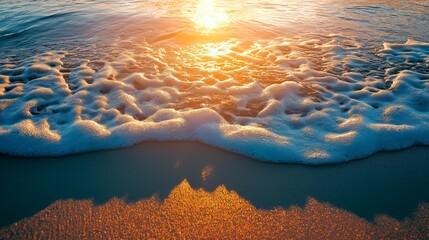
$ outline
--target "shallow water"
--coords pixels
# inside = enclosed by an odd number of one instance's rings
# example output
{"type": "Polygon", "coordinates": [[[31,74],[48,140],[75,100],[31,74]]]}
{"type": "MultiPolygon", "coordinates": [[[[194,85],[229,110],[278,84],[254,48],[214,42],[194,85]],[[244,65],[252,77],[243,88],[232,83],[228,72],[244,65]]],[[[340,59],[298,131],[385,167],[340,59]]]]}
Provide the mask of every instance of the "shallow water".
{"type": "MultiPolygon", "coordinates": [[[[343,164],[336,164],[316,167],[293,164],[267,164],[201,144],[189,142],[146,142],[132,147],[118,150],[94,152],[69,156],[49,158],[27,158],[0,156],[0,227],[13,226],[15,222],[34,215],[56,202],[91,200],[95,206],[100,206],[115,198],[122,199],[131,207],[135,202],[144,201],[156,195],[162,204],[177,186],[185,180],[194,188],[210,192],[221,186],[238,194],[240,201],[248,201],[255,210],[269,210],[278,209],[289,210],[295,206],[303,207],[307,206],[309,198],[317,200],[318,206],[328,203],[334,208],[321,211],[309,210],[308,215],[320,220],[326,215],[335,223],[330,225],[329,229],[337,229],[340,236],[346,236],[348,227],[343,227],[342,216],[348,214],[356,218],[362,218],[369,222],[382,225],[383,221],[379,222],[374,220],[380,215],[385,215],[401,221],[412,217],[419,204],[429,202],[429,163],[428,159],[429,147],[415,147],[401,151],[379,153],[367,159],[343,164]]],[[[35,226],[35,231],[55,232],[58,228],[54,221],[56,214],[52,214],[43,219],[35,219],[39,226],[34,225],[21,233],[35,234],[28,229],[35,226]],[[54,225],[49,229],[41,226],[48,221],[53,221],[54,225]]],[[[199,210],[179,207],[175,210],[184,210],[185,218],[200,215],[199,210]]],[[[175,200],[184,203],[195,198],[204,203],[205,198],[183,196],[175,200]]],[[[240,218],[247,219],[254,215],[237,207],[233,210],[241,213],[240,218]]],[[[108,209],[100,215],[102,220],[106,218],[117,211],[108,209]]],[[[50,209],[67,219],[69,207],[63,211],[50,209]]],[[[313,229],[304,223],[296,229],[307,231],[313,229]]],[[[295,221],[298,217],[285,216],[281,221],[295,221]]],[[[68,226],[70,230],[74,229],[73,224],[79,225],[80,221],[73,217],[72,226],[68,226]]],[[[389,221],[385,226],[395,227],[395,221],[389,221]]],[[[360,224],[352,224],[351,227],[360,231],[360,224]]],[[[82,216],[83,212],[75,211],[72,216],[82,216]]],[[[163,218],[163,214],[154,214],[156,219],[163,218]]],[[[425,228],[422,233],[427,232],[427,220],[425,228]]],[[[317,228],[324,225],[317,222],[317,228]]],[[[228,203],[235,205],[235,200],[228,203]]],[[[396,238],[401,238],[395,233],[396,238]]]]}
{"type": "Polygon", "coordinates": [[[416,144],[429,144],[429,30],[429,4],[425,1],[386,1],[378,0],[356,1],[315,0],[294,1],[123,1],[46,1],[1,1],[0,9],[0,152],[17,155],[57,155],[127,146],[146,140],[195,140],[266,161],[317,164],[341,162],[367,156],[377,151],[400,149],[416,144]]]}

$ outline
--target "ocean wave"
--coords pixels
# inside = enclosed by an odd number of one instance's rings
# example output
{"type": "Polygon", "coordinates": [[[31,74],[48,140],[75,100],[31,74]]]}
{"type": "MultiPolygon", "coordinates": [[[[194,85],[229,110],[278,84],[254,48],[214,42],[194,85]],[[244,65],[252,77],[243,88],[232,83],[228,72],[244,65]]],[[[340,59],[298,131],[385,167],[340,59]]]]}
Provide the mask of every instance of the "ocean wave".
{"type": "Polygon", "coordinates": [[[268,162],[288,162],[310,164],[336,163],[364,157],[381,150],[396,150],[416,144],[429,144],[429,44],[410,40],[403,44],[386,43],[373,53],[357,40],[339,35],[313,36],[309,34],[300,37],[288,38],[281,37],[268,40],[243,41],[232,39],[217,43],[198,43],[181,48],[163,48],[140,41],[121,41],[115,47],[118,51],[103,59],[78,58],[74,52],[52,51],[17,62],[4,61],[0,66],[0,152],[6,154],[32,156],[52,156],[128,146],[147,140],[187,140],[198,141],[268,162]]]}

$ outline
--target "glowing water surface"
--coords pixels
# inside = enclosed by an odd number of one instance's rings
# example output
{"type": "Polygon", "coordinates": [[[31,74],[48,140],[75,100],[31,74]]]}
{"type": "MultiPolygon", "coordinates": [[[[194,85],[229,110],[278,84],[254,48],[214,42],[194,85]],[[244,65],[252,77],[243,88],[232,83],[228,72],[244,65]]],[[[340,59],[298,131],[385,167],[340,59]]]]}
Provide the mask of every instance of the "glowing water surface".
{"type": "Polygon", "coordinates": [[[400,149],[416,144],[429,144],[429,47],[427,26],[429,14],[427,1],[336,1],[332,0],[276,1],[225,1],[218,0],[182,1],[46,1],[42,3],[23,1],[1,1],[0,50],[0,140],[9,144],[0,145],[0,152],[18,155],[61,155],[79,152],[128,146],[146,140],[195,140],[266,161],[317,164],[341,162],[364,157],[377,151],[400,149]]]}
{"type": "MultiPolygon", "coordinates": [[[[16,155],[58,155],[128,146],[146,140],[195,140],[266,161],[314,164],[335,163],[363,157],[378,151],[404,148],[416,144],[429,144],[429,35],[428,27],[429,5],[425,0],[347,0],[267,0],[135,1],[73,0],[56,1],[2,0],[0,4],[0,152],[16,155]]],[[[60,238],[72,228],[74,234],[87,233],[93,237],[136,236],[180,237],[189,236],[293,237],[312,236],[367,238],[427,236],[427,204],[422,204],[412,219],[407,219],[420,201],[428,201],[426,151],[421,150],[377,155],[367,161],[315,168],[301,166],[264,164],[204,146],[177,142],[161,145],[157,142],[124,150],[45,159],[1,157],[1,225],[0,238],[42,237],[52,233],[51,238],[60,238]],[[206,190],[193,190],[183,179],[206,190]],[[127,203],[112,198],[127,196],[127,203]],[[237,231],[236,221],[247,231],[237,231]],[[376,213],[387,214],[399,220],[384,216],[376,217],[376,213]],[[160,194],[161,199],[147,198],[160,194]],[[11,223],[33,215],[16,224],[11,223]],[[101,232],[104,227],[114,231],[101,232]]]]}

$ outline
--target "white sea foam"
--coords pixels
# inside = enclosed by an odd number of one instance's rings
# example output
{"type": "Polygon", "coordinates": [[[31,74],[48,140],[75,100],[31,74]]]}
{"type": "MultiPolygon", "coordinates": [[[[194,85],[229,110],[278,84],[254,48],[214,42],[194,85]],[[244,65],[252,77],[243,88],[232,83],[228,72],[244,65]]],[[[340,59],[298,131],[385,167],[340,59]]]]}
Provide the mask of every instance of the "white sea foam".
{"type": "Polygon", "coordinates": [[[317,164],[341,162],[367,156],[377,151],[400,149],[416,144],[429,144],[429,43],[410,41],[404,44],[385,44],[376,54],[370,53],[358,42],[337,35],[314,38],[291,39],[279,38],[271,40],[248,42],[232,40],[218,44],[196,44],[179,50],[156,48],[146,43],[129,43],[114,60],[102,60],[82,59],[79,63],[68,64],[69,53],[62,51],[50,52],[30,58],[18,63],[4,63],[0,65],[0,153],[31,156],[59,155],[128,146],[147,140],[195,140],[266,161],[317,164]]]}

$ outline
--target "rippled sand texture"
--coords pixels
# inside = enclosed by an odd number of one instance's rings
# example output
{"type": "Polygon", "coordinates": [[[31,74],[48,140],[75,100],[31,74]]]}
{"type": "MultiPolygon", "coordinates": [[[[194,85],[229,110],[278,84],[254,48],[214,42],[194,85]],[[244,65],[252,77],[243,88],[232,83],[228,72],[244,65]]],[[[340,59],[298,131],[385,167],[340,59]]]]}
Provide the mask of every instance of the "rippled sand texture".
{"type": "Polygon", "coordinates": [[[0,229],[0,238],[11,239],[96,239],[104,238],[125,239],[276,239],[424,239],[429,237],[429,208],[427,204],[420,205],[413,218],[402,221],[398,221],[387,216],[379,216],[372,222],[368,222],[350,213],[310,198],[304,208],[294,207],[287,209],[278,208],[273,210],[265,210],[257,209],[233,191],[229,191],[222,185],[213,192],[192,189],[186,180],[175,188],[164,202],[160,202],[156,197],[130,204],[118,199],[114,199],[103,205],[95,207],[91,201],[79,201],[71,200],[57,201],[31,218],[25,219],[6,228],[0,229]]]}
{"type": "MultiPolygon", "coordinates": [[[[0,145],[0,153],[31,156],[42,155],[61,155],[85,151],[128,146],[146,140],[195,140],[265,161],[316,164],[335,163],[365,157],[377,151],[401,149],[416,144],[429,144],[429,43],[415,40],[398,43],[387,41],[408,38],[424,38],[425,32],[419,33],[419,21],[413,31],[408,29],[405,18],[407,11],[422,23],[414,9],[391,9],[391,5],[369,1],[345,5],[307,0],[301,5],[294,1],[284,5],[272,0],[263,4],[259,18],[249,9],[257,3],[253,1],[243,3],[246,9],[233,5],[221,12],[230,15],[230,22],[215,30],[200,32],[195,27],[192,6],[186,11],[170,1],[145,3],[146,8],[155,9],[156,14],[139,18],[133,7],[145,9],[137,3],[119,4],[115,13],[118,20],[93,34],[111,40],[110,44],[73,47],[65,46],[68,50],[52,50],[23,59],[7,58],[0,63],[0,141],[7,143],[0,145]],[[368,18],[394,14],[405,24],[383,23],[384,30],[377,28],[377,24],[368,24],[368,18]],[[132,11],[136,19],[121,19],[121,13],[132,11]],[[388,31],[402,31],[394,37],[385,36],[388,31]],[[299,11],[301,22],[294,14],[299,11]],[[252,17],[261,21],[249,22],[252,17]],[[102,34],[108,28],[110,35],[102,34]]],[[[427,6],[409,4],[423,9],[427,6]]]]}

